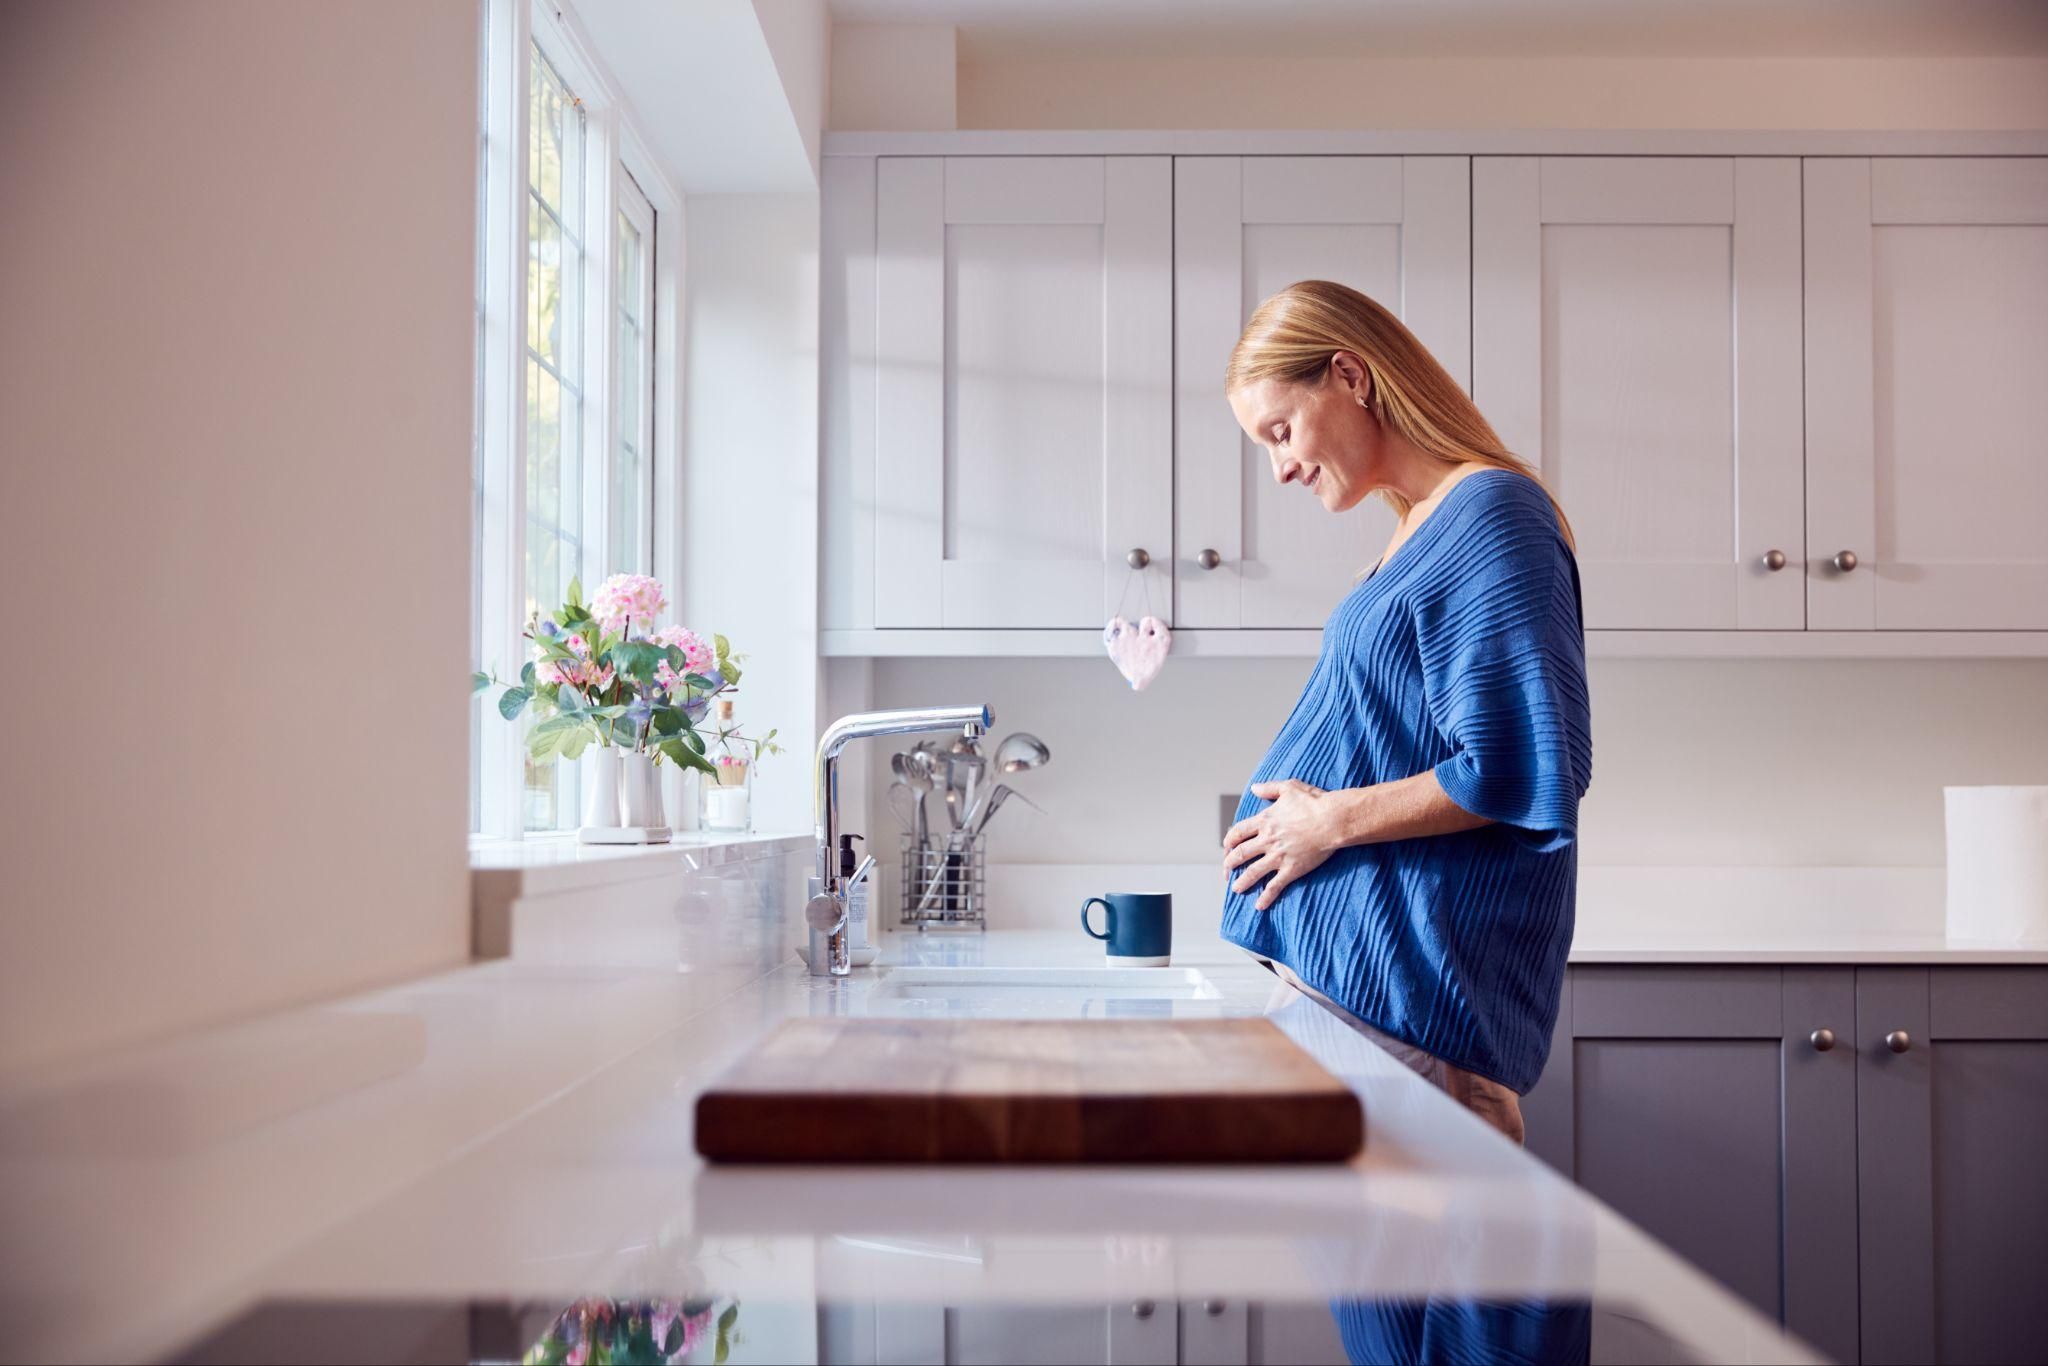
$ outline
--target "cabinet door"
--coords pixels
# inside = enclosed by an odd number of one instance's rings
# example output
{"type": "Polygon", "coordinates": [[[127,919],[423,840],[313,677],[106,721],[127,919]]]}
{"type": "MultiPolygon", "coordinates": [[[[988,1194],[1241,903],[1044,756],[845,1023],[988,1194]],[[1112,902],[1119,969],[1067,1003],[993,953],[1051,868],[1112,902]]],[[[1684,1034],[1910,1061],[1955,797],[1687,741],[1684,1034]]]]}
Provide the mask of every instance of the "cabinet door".
{"type": "Polygon", "coordinates": [[[2038,375],[2048,335],[2048,158],[1848,158],[1805,161],[1806,357],[1810,626],[1826,629],[2048,629],[2048,391],[2038,375]],[[1846,573],[1833,558],[1846,550],[1856,558],[1846,573]]]}
{"type": "Polygon", "coordinates": [[[2048,1164],[2042,1160],[2043,1134],[2048,1132],[2048,970],[1987,968],[1860,968],[1857,975],[1860,1247],[1863,1359],[1868,1362],[2036,1362],[2048,1337],[2048,1299],[2041,1294],[2041,1268],[2048,1263],[2048,1164]]]}
{"type": "Polygon", "coordinates": [[[1164,157],[880,158],[876,175],[876,627],[1100,627],[1111,613],[1171,613],[1171,166],[1164,157]],[[1126,567],[1133,548],[1151,555],[1146,571],[1126,567]]]}
{"type": "Polygon", "coordinates": [[[1856,1136],[1854,975],[1851,969],[1581,966],[1569,973],[1569,1049],[1562,1037],[1525,1110],[1529,1147],[1669,1246],[1820,1349],[1842,1360],[1856,1359],[1856,1136]],[[1825,1028],[1835,1037],[1817,1049],[1813,1035],[1825,1028]]]}
{"type": "Polygon", "coordinates": [[[1313,277],[1355,287],[1397,314],[1460,383],[1470,386],[1469,162],[1464,157],[1178,157],[1174,170],[1177,625],[1200,627],[1316,628],[1384,550],[1394,528],[1393,514],[1375,498],[1347,517],[1333,517],[1298,487],[1273,484],[1268,457],[1238,426],[1226,400],[1222,378],[1230,352],[1256,305],[1289,283],[1313,277]]]}
{"type": "Polygon", "coordinates": [[[1575,528],[1588,628],[1798,629],[1804,626],[1799,162],[1791,158],[1477,157],[1473,163],[1473,394],[1507,447],[1539,468],[1575,528]]]}

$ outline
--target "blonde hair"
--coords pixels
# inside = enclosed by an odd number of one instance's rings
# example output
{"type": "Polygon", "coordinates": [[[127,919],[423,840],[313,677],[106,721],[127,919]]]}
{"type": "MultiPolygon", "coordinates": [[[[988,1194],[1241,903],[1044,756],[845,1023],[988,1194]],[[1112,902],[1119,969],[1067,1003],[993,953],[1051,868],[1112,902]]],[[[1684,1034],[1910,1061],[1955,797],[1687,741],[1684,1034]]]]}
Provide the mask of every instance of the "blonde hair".
{"type": "MultiPolygon", "coordinates": [[[[1371,377],[1374,410],[1379,419],[1427,455],[1447,466],[1475,462],[1518,473],[1544,487],[1567,545],[1576,550],[1575,539],[1561,505],[1528,464],[1508,450],[1467,394],[1401,320],[1365,294],[1333,281],[1307,280],[1289,285],[1261,303],[1249,319],[1229,358],[1225,378],[1226,393],[1264,379],[1321,384],[1337,351],[1357,354],[1371,377]]],[[[1379,496],[1403,518],[1412,506],[1405,496],[1382,488],[1379,496]]]]}

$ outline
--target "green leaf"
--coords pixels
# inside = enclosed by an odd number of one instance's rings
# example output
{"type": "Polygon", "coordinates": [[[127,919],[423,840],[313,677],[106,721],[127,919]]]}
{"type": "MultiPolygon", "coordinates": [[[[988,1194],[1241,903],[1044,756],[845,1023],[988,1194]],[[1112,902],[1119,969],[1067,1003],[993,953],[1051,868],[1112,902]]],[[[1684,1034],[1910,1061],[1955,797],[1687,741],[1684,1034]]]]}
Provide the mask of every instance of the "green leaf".
{"type": "Polygon", "coordinates": [[[565,600],[568,605],[580,609],[583,605],[581,598],[580,576],[572,578],[566,592],[565,600]]]}
{"type": "Polygon", "coordinates": [[[671,1357],[680,1352],[683,1341],[683,1319],[679,1317],[672,1321],[662,1347],[662,1356],[671,1357]]]}
{"type": "Polygon", "coordinates": [[[587,743],[596,736],[595,724],[583,713],[557,716],[537,723],[528,734],[528,751],[538,762],[558,754],[571,759],[579,757],[587,743]]]}
{"type": "Polygon", "coordinates": [[[691,688],[708,691],[712,688],[712,681],[708,676],[692,672],[684,675],[684,680],[691,688]]]}
{"type": "Polygon", "coordinates": [[[651,714],[651,722],[654,733],[663,736],[673,736],[683,731],[687,725],[687,717],[680,707],[656,707],[651,714]]]}
{"type": "Polygon", "coordinates": [[[599,707],[592,709],[589,714],[596,717],[609,718],[616,718],[624,715],[628,709],[624,704],[599,707]]]}
{"type": "Polygon", "coordinates": [[[582,715],[588,712],[588,703],[579,691],[570,685],[564,684],[557,687],[556,704],[565,715],[582,715]]]}
{"type": "Polygon", "coordinates": [[[615,644],[608,652],[611,660],[618,670],[643,685],[651,685],[658,665],[664,657],[662,648],[639,642],[615,644]]]}
{"type": "Polygon", "coordinates": [[[560,751],[563,757],[571,761],[579,759],[588,745],[597,738],[595,727],[587,726],[569,734],[568,738],[562,745],[560,751]]]}
{"type": "Polygon", "coordinates": [[[535,666],[534,662],[529,662],[520,670],[521,685],[530,692],[536,687],[535,666]]]}
{"type": "Polygon", "coordinates": [[[532,692],[523,688],[508,688],[498,701],[498,709],[502,717],[508,721],[516,718],[532,698],[532,692]]]}
{"type": "Polygon", "coordinates": [[[730,1344],[727,1330],[721,1326],[716,1337],[714,1352],[714,1366],[724,1366],[728,1359],[730,1350],[730,1344]]]}
{"type": "Polygon", "coordinates": [[[658,745],[658,751],[673,762],[686,769],[692,769],[715,776],[717,770],[708,760],[681,739],[670,739],[658,745]]]}
{"type": "Polygon", "coordinates": [[[715,658],[721,666],[730,654],[730,647],[728,639],[722,635],[714,633],[713,639],[715,658]]]}
{"type": "Polygon", "coordinates": [[[721,1335],[730,1332],[736,1321],[739,1306],[735,1303],[722,1312],[717,1321],[717,1327],[721,1335]]]}
{"type": "Polygon", "coordinates": [[[488,673],[477,672],[472,675],[472,691],[473,695],[482,691],[491,686],[492,680],[488,673]]]}

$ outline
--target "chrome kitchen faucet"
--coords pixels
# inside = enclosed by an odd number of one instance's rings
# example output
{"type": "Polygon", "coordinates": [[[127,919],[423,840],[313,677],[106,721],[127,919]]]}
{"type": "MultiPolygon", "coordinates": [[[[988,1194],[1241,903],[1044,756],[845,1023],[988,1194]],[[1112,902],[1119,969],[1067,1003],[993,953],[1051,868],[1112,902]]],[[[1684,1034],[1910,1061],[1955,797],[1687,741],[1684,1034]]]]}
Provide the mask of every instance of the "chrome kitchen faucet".
{"type": "Polygon", "coordinates": [[[839,719],[826,729],[818,745],[814,783],[816,874],[810,881],[805,916],[809,932],[809,967],[812,975],[847,975],[851,966],[847,927],[847,893],[852,886],[871,873],[876,860],[870,854],[853,874],[841,877],[838,867],[837,757],[852,740],[881,736],[957,729],[977,738],[993,724],[993,709],[985,705],[924,708],[852,714],[839,719]]]}

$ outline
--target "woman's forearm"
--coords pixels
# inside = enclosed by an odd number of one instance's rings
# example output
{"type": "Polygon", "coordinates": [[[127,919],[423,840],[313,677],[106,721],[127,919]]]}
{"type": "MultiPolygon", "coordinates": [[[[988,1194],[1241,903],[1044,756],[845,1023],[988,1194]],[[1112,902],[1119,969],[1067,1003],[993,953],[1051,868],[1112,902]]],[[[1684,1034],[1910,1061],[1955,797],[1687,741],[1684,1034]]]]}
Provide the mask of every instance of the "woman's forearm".
{"type": "Polygon", "coordinates": [[[1459,832],[1493,823],[1458,806],[1447,796],[1433,771],[1425,771],[1408,778],[1361,788],[1344,789],[1328,795],[1341,803],[1337,828],[1340,847],[1459,832]]]}

